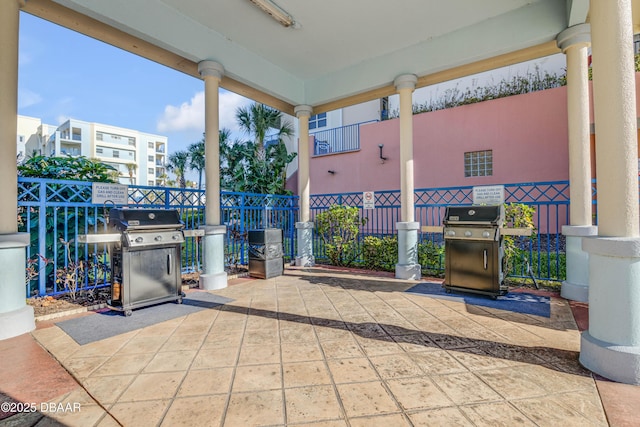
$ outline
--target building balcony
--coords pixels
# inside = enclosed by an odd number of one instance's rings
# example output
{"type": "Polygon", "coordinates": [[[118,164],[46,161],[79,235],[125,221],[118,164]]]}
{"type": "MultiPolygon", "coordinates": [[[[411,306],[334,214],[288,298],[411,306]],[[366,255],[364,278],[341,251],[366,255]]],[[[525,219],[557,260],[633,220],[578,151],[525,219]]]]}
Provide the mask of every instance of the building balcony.
{"type": "Polygon", "coordinates": [[[317,156],[347,152],[356,151],[360,149],[360,126],[366,124],[379,121],[377,120],[368,121],[310,133],[314,138],[314,144],[313,155],[317,156]]]}

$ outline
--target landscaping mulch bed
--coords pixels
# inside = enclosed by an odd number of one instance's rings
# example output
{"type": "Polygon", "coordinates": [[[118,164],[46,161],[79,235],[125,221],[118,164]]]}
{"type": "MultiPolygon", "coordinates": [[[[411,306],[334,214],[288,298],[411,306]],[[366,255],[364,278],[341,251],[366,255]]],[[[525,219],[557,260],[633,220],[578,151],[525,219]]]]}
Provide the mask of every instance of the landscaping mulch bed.
{"type": "MultiPolygon", "coordinates": [[[[111,297],[111,290],[109,286],[85,291],[79,291],[74,300],[68,293],[55,296],[51,296],[35,297],[27,299],[27,304],[33,307],[36,319],[46,317],[50,317],[59,314],[98,309],[106,306],[111,297]]],[[[191,288],[197,288],[199,285],[199,272],[187,273],[182,275],[182,285],[191,288]]],[[[237,277],[247,273],[247,268],[240,266],[226,270],[230,278],[237,277]]]]}

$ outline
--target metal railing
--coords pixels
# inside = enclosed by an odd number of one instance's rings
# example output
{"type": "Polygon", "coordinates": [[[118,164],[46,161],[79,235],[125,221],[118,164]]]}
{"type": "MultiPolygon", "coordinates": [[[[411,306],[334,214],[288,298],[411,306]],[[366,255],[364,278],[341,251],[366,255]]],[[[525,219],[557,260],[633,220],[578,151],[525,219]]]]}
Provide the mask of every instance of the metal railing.
{"type": "MultiPolygon", "coordinates": [[[[31,233],[31,244],[27,249],[28,267],[34,275],[27,285],[27,295],[59,294],[66,291],[62,281],[56,281],[57,275],[75,267],[82,261],[87,270],[78,289],[108,283],[108,271],[103,268],[106,263],[106,245],[90,245],[77,243],[76,235],[105,232],[109,206],[91,204],[91,182],[59,181],[18,177],[19,231],[31,233]]],[[[521,254],[532,267],[536,279],[561,280],[565,277],[565,241],[560,228],[569,222],[569,185],[567,181],[505,184],[506,203],[523,203],[535,207],[536,238],[518,241],[521,254]]],[[[244,265],[248,263],[247,232],[252,229],[276,227],[284,230],[285,258],[294,258],[296,248],[295,222],[298,216],[298,197],[229,192],[221,192],[221,221],[227,225],[225,265],[244,265]]],[[[361,231],[362,236],[396,236],[395,224],[401,221],[400,191],[375,192],[375,209],[363,210],[363,193],[351,193],[311,195],[310,205],[312,217],[336,204],[359,207],[361,216],[368,221],[361,231]]],[[[187,229],[196,229],[205,223],[205,190],[129,185],[128,190],[129,207],[178,209],[187,229]]],[[[415,190],[415,219],[422,225],[441,225],[446,206],[472,204],[473,186],[439,188],[415,190]]],[[[201,266],[201,241],[197,238],[187,238],[182,254],[182,272],[199,271],[201,266]]],[[[314,234],[314,256],[320,261],[326,258],[321,239],[314,234]]],[[[442,235],[421,233],[421,243],[430,242],[435,246],[442,245],[442,235]]],[[[513,275],[524,277],[529,275],[523,262],[513,275]]],[[[445,265],[442,261],[435,269],[442,271],[445,265]]]]}
{"type": "MultiPolygon", "coordinates": [[[[82,244],[77,241],[77,235],[106,232],[109,205],[96,205],[91,202],[92,183],[77,181],[61,181],[18,177],[19,231],[30,233],[31,242],[27,249],[27,276],[33,278],[27,281],[27,296],[60,294],[68,291],[65,279],[67,273],[78,279],[77,290],[106,285],[109,279],[107,252],[107,244],[82,244]]],[[[246,237],[248,230],[269,227],[283,228],[285,238],[285,257],[292,257],[294,253],[295,222],[298,209],[297,196],[280,196],[243,193],[221,192],[221,212],[223,221],[227,226],[225,250],[225,265],[248,264],[248,248],[246,237]]],[[[205,223],[205,190],[128,185],[128,207],[178,209],[186,229],[196,229],[205,223]]],[[[186,273],[201,270],[201,238],[189,237],[182,249],[182,271],[186,273]]]]}
{"type": "Polygon", "coordinates": [[[314,138],[314,146],[313,155],[317,156],[345,152],[355,151],[360,149],[360,126],[368,123],[377,122],[377,120],[368,121],[310,133],[314,138]]]}
{"type": "MultiPolygon", "coordinates": [[[[562,280],[566,277],[565,252],[565,239],[561,232],[562,225],[569,224],[569,181],[556,181],[552,182],[505,184],[505,203],[521,203],[535,207],[534,222],[537,228],[535,238],[519,238],[515,240],[520,250],[521,259],[516,262],[517,270],[511,274],[516,277],[529,277],[527,265],[531,266],[535,278],[543,280],[562,280]]],[[[375,191],[375,209],[367,210],[363,209],[363,193],[347,193],[316,195],[311,196],[310,206],[312,218],[334,204],[359,207],[361,218],[367,218],[366,226],[361,227],[360,239],[369,236],[383,237],[396,235],[395,224],[401,221],[401,210],[400,191],[375,191]]],[[[422,226],[442,226],[446,205],[471,205],[473,200],[473,186],[443,188],[416,189],[414,198],[415,208],[415,220],[422,226]]],[[[443,244],[442,235],[435,233],[421,233],[421,242],[430,242],[437,247],[443,244]]],[[[317,260],[326,259],[323,243],[319,236],[314,235],[314,254],[317,260]]],[[[431,269],[437,272],[444,272],[444,258],[431,269]]]]}

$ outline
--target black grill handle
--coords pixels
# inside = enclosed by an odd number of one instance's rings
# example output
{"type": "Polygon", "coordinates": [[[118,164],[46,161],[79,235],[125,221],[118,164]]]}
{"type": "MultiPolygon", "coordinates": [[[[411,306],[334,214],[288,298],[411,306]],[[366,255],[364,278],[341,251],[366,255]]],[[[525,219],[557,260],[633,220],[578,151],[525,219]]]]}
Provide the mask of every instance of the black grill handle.
{"type": "Polygon", "coordinates": [[[167,256],[167,274],[170,275],[171,275],[172,267],[172,256],[173,255],[169,254],[167,256]]]}

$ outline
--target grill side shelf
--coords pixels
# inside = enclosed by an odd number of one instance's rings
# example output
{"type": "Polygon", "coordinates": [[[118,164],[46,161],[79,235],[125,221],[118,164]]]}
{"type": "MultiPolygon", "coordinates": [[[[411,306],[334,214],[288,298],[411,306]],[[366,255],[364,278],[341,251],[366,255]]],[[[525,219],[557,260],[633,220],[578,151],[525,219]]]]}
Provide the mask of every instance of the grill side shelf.
{"type": "Polygon", "coordinates": [[[113,243],[121,241],[121,233],[109,233],[107,234],[92,234],[78,235],[76,239],[79,243],[91,244],[102,243],[113,243]]]}

